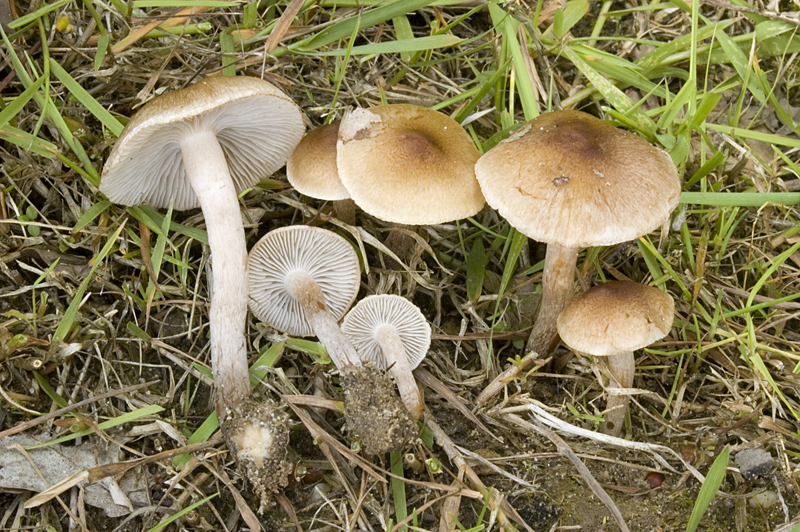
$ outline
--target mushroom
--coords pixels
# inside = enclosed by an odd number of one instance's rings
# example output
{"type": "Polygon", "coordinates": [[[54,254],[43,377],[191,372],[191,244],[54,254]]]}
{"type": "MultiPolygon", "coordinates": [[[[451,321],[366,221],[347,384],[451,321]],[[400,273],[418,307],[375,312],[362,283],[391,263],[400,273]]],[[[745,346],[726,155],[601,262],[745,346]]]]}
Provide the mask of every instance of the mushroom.
{"type": "Polygon", "coordinates": [[[218,418],[223,425],[230,409],[251,395],[245,343],[245,324],[247,309],[246,259],[247,252],[238,198],[238,194],[280,168],[301,138],[304,130],[302,114],[294,102],[269,82],[249,77],[212,77],[185,88],[164,94],[144,106],[127,124],[105,164],[100,189],[112,201],[126,205],[149,204],[156,209],[173,205],[178,211],[201,207],[206,223],[214,276],[211,288],[209,319],[211,342],[211,358],[218,418]]]}
{"type": "MultiPolygon", "coordinates": [[[[546,358],[555,349],[558,341],[556,322],[558,315],[573,295],[575,270],[580,249],[591,246],[605,246],[633,240],[654,230],[665,222],[679,201],[680,181],[676,168],[669,155],[638,136],[612,126],[597,118],[579,111],[557,111],[542,115],[524,124],[516,132],[483,155],[476,164],[476,175],[487,201],[515,228],[530,238],[547,243],[539,311],[525,349],[546,358]]],[[[493,395],[508,381],[531,363],[530,357],[502,374],[480,394],[478,401],[484,401],[493,395]]]]}
{"type": "Polygon", "coordinates": [[[299,192],[307,196],[318,199],[333,201],[334,211],[339,219],[352,226],[355,222],[355,204],[339,178],[336,159],[336,149],[339,127],[339,120],[310,131],[300,142],[288,160],[286,169],[288,182],[299,192]]]}
{"type": "Polygon", "coordinates": [[[391,380],[373,365],[363,365],[356,351],[337,324],[356,297],[360,280],[360,269],[358,259],[351,245],[337,234],[321,228],[305,226],[290,226],[271,231],[253,247],[248,258],[250,307],[255,316],[278,330],[297,336],[317,336],[340,372],[348,427],[369,454],[379,454],[400,449],[416,432],[416,424],[393,390],[391,380]]]}
{"type": "MultiPolygon", "coordinates": [[[[427,108],[405,104],[375,106],[369,109],[356,109],[342,118],[337,146],[337,162],[339,177],[357,205],[370,214],[388,222],[407,225],[436,224],[472,216],[483,208],[485,201],[475,178],[474,165],[480,155],[466,131],[448,115],[427,108]]],[[[404,243],[392,249],[400,254],[409,243],[404,243]]],[[[389,238],[397,238],[397,232],[389,238]]]]}
{"type": "Polygon", "coordinates": [[[317,336],[339,370],[362,365],[358,354],[339,328],[338,322],[353,303],[359,289],[361,272],[357,255],[349,243],[334,232],[312,226],[288,226],[271,231],[258,241],[251,250],[248,260],[249,277],[248,286],[251,310],[258,319],[281,331],[294,336],[317,336]]]}
{"type": "Polygon", "coordinates": [[[431,328],[418,307],[402,297],[395,295],[373,295],[365,298],[347,313],[342,323],[342,330],[353,344],[361,357],[375,362],[379,369],[386,370],[394,377],[401,399],[415,420],[421,417],[423,406],[422,398],[412,372],[426,356],[431,340],[431,328]]]}
{"type": "MultiPolygon", "coordinates": [[[[632,388],[635,368],[634,350],[647,346],[664,337],[671,329],[675,309],[672,297],[659,289],[629,281],[613,281],[591,288],[568,303],[557,319],[557,330],[564,344],[579,352],[605,357],[612,380],[612,387],[619,389],[632,388]]],[[[615,436],[620,435],[627,410],[628,396],[620,393],[609,392],[603,431],[615,436]]]]}

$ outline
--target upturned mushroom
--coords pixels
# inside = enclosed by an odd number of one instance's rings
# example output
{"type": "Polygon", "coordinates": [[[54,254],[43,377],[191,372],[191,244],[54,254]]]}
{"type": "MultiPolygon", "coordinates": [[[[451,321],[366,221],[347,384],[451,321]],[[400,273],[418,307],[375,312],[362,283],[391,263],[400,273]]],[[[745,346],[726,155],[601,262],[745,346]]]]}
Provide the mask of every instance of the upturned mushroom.
{"type": "MultiPolygon", "coordinates": [[[[679,202],[680,182],[676,167],[667,153],[638,136],[612,126],[597,118],[579,111],[557,111],[542,115],[526,123],[508,138],[484,154],[476,164],[476,175],[487,201],[514,227],[528,237],[547,244],[540,307],[525,350],[547,357],[558,344],[556,325],[558,315],[573,295],[575,271],[579,249],[591,246],[605,246],[633,240],[654,230],[665,222],[679,202]]],[[[529,364],[531,359],[525,359],[524,363],[508,369],[482,392],[477,400],[484,401],[501,389],[502,383],[514,377],[529,364]]]]}
{"type": "Polygon", "coordinates": [[[287,178],[290,184],[299,192],[307,196],[318,199],[333,201],[334,212],[339,219],[351,225],[355,224],[355,204],[339,178],[336,159],[337,155],[337,142],[339,127],[339,120],[312,130],[303,138],[287,161],[287,178]]]}
{"type": "MultiPolygon", "coordinates": [[[[357,205],[366,212],[384,221],[413,226],[443,223],[474,215],[484,207],[485,201],[475,178],[474,166],[480,155],[466,131],[450,117],[438,111],[408,104],[379,105],[368,109],[356,109],[344,116],[340,125],[337,147],[337,163],[339,178],[357,205]]],[[[393,251],[401,253],[408,242],[393,246],[393,251]]]]}
{"type": "Polygon", "coordinates": [[[210,289],[209,323],[211,340],[211,362],[215,383],[216,408],[221,424],[225,421],[229,409],[251,395],[245,341],[245,323],[247,308],[246,263],[247,251],[237,195],[279,169],[302,137],[304,126],[301,112],[293,101],[270,83],[257,78],[241,77],[212,77],[185,88],[164,94],[149,102],[127,123],[105,165],[99,189],[112,201],[126,205],[148,204],[155,208],[174,207],[177,211],[201,207],[206,224],[214,277],[210,289]]]}
{"type": "Polygon", "coordinates": [[[362,365],[358,354],[339,328],[338,322],[351,306],[358,292],[361,273],[357,255],[348,242],[334,232],[316,227],[298,225],[272,230],[259,240],[251,250],[248,259],[248,291],[251,311],[260,320],[281,331],[294,336],[317,336],[338,369],[343,370],[362,365]]]}
{"type": "Polygon", "coordinates": [[[360,284],[360,268],[358,258],[350,243],[335,233],[321,228],[305,226],[291,226],[270,231],[252,248],[248,259],[250,307],[255,316],[278,330],[297,336],[317,336],[340,373],[349,430],[362,442],[367,454],[380,454],[401,448],[416,432],[416,425],[399,399],[393,392],[391,380],[373,365],[363,365],[355,349],[339,327],[338,322],[355,299],[360,284]]]}
{"type": "MultiPolygon", "coordinates": [[[[557,328],[563,342],[576,351],[600,357],[607,357],[607,366],[612,379],[611,387],[617,389],[632,388],[635,370],[635,362],[633,351],[647,346],[664,337],[672,326],[675,308],[672,297],[659,289],[629,281],[615,281],[596,286],[577,296],[566,306],[557,319],[557,328]]],[[[629,399],[624,393],[609,392],[603,429],[606,433],[616,436],[621,433],[629,399]]]]}
{"type": "Polygon", "coordinates": [[[209,283],[210,299],[209,320],[212,370],[214,378],[216,412],[229,444],[255,486],[265,506],[271,494],[287,483],[288,464],[283,460],[288,433],[283,415],[270,403],[252,404],[245,338],[247,306],[246,262],[247,252],[238,195],[281,167],[302,136],[304,129],[302,114],[292,100],[271,84],[260,79],[245,77],[212,77],[188,87],[161,95],[146,105],[126,124],[105,165],[100,187],[110,200],[127,205],[148,204],[155,208],[174,207],[177,211],[201,207],[205,221],[211,255],[213,278],[209,283]],[[266,427],[264,419],[273,419],[275,423],[266,427]],[[253,425],[255,417],[262,420],[253,425]]]}
{"type": "Polygon", "coordinates": [[[419,308],[404,298],[396,295],[373,295],[365,298],[357,303],[355,307],[348,312],[342,323],[342,330],[352,343],[361,357],[375,362],[379,369],[387,371],[393,376],[399,391],[400,397],[413,417],[419,420],[423,409],[422,397],[412,372],[426,356],[431,340],[431,328],[419,308]]]}

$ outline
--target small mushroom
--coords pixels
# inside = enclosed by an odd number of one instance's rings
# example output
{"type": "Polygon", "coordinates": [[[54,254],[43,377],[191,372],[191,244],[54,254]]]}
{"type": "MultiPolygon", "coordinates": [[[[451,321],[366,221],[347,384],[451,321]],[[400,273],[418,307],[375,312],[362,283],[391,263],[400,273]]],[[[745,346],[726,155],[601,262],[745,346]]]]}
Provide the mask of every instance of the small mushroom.
{"type": "Polygon", "coordinates": [[[258,319],[279,330],[294,336],[317,336],[339,370],[362,364],[358,355],[339,327],[338,322],[353,303],[359,288],[361,271],[357,255],[349,243],[334,232],[312,226],[289,226],[270,231],[251,249],[248,261],[250,309],[258,319]]]}
{"type": "MultiPolygon", "coordinates": [[[[337,146],[337,162],[339,178],[357,205],[366,212],[389,223],[410,225],[437,224],[472,216],[481,210],[485,203],[475,176],[474,166],[480,155],[467,132],[449,116],[434,110],[407,104],[394,104],[354,110],[342,118],[337,146]]],[[[398,255],[403,254],[409,243],[398,237],[399,231],[390,235],[390,240],[399,240],[397,245],[391,247],[398,255]]]]}
{"type": "Polygon", "coordinates": [[[399,391],[400,397],[413,417],[419,420],[423,409],[422,397],[412,372],[426,356],[431,340],[431,328],[418,307],[402,297],[394,295],[373,295],[363,299],[346,315],[342,323],[342,330],[353,344],[361,357],[375,362],[379,369],[386,370],[393,376],[399,391]]]}
{"type": "MultiPolygon", "coordinates": [[[[484,154],[476,164],[476,175],[487,201],[514,227],[528,237],[547,244],[542,283],[542,299],[525,351],[548,357],[558,345],[556,322],[558,315],[574,294],[574,277],[580,248],[592,246],[605,246],[633,240],[654,230],[664,223],[678,203],[681,187],[677,170],[669,155],[636,135],[614,127],[591,115],[577,111],[558,111],[544,114],[526,123],[512,135],[484,154]]],[[[480,394],[478,402],[486,400],[529,364],[530,359],[524,359],[523,364],[512,366],[480,394]]]]}
{"type": "Polygon", "coordinates": [[[246,261],[247,251],[238,198],[240,192],[254,185],[281,167],[301,138],[304,130],[302,114],[296,104],[273,85],[258,78],[217,76],[157,97],[142,108],[126,125],[105,164],[99,189],[112,201],[126,205],[148,204],[155,208],[174,207],[177,211],[201,207],[206,224],[214,276],[211,285],[209,317],[212,371],[214,376],[216,409],[220,420],[224,425],[229,410],[251,395],[245,340],[245,324],[247,308],[246,261]]]}
{"type": "Polygon", "coordinates": [[[368,454],[379,454],[400,449],[416,432],[416,424],[393,390],[391,380],[372,364],[363,365],[354,348],[337,324],[354,300],[359,287],[360,271],[358,259],[351,245],[336,233],[320,228],[305,226],[291,226],[274,230],[263,237],[250,251],[249,272],[250,307],[256,317],[279,330],[295,336],[317,336],[340,372],[349,430],[360,440],[368,454]]]}
{"type": "MultiPolygon", "coordinates": [[[[613,380],[612,387],[619,389],[632,388],[635,369],[635,362],[633,351],[649,345],[665,336],[672,326],[675,308],[673,299],[669,294],[652,287],[629,281],[614,281],[596,286],[574,298],[563,310],[557,319],[557,328],[563,342],[574,350],[596,356],[607,357],[608,370],[613,380]]],[[[628,403],[628,395],[609,393],[603,431],[616,437],[621,433],[628,403]]]]}
{"type": "Polygon", "coordinates": [[[337,142],[339,127],[339,120],[310,131],[301,141],[287,162],[287,178],[290,184],[299,192],[307,196],[318,199],[333,201],[334,212],[339,219],[352,226],[355,222],[355,204],[339,178],[337,167],[337,142]]]}

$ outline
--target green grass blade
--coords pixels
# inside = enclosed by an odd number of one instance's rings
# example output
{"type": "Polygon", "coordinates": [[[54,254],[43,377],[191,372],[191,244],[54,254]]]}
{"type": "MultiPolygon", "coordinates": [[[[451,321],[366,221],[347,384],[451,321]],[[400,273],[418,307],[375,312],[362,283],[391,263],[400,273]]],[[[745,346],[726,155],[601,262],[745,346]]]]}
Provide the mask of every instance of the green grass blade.
{"type": "Polygon", "coordinates": [[[107,128],[115,137],[119,136],[124,126],[71,77],[69,73],[60,66],[57,61],[51,58],[50,63],[51,70],[57,78],[73,96],[107,128]]]}
{"type": "Polygon", "coordinates": [[[800,204],[800,193],[791,192],[781,193],[736,193],[714,192],[682,192],[679,202],[685,204],[725,206],[760,207],[770,203],[781,205],[796,205],[800,204]]]}
{"type": "Polygon", "coordinates": [[[83,297],[97,269],[113,247],[124,228],[124,222],[117,229],[108,239],[106,243],[99,253],[93,259],[93,263],[89,273],[84,279],[75,294],[60,323],[53,336],[52,343],[56,345],[64,341],[72,327],[82,302],[83,297]]]}
{"type": "MultiPolygon", "coordinates": [[[[366,45],[353,46],[350,51],[350,55],[370,55],[400,53],[399,54],[439,49],[442,48],[448,48],[462,43],[462,39],[451,35],[435,35],[424,37],[383,42],[366,45]]],[[[338,56],[345,56],[348,50],[344,48],[323,52],[315,51],[311,52],[296,50],[293,52],[299,55],[309,55],[325,57],[338,56]]]]}
{"type": "Polygon", "coordinates": [[[717,492],[724,479],[729,459],[730,447],[726,445],[715,460],[711,467],[701,488],[691,514],[687,525],[686,532],[695,532],[702,518],[717,492]]]}
{"type": "Polygon", "coordinates": [[[10,122],[24,107],[39,89],[45,80],[45,76],[40,76],[37,80],[28,87],[26,89],[23,93],[13,99],[0,113],[0,128],[2,128],[10,122]]]}
{"type": "Polygon", "coordinates": [[[349,37],[357,27],[364,29],[390,20],[401,15],[415,11],[430,4],[432,0],[397,0],[357,14],[334,24],[311,37],[289,47],[294,52],[310,52],[318,49],[337,40],[349,37]]]}
{"type": "Polygon", "coordinates": [[[485,249],[481,238],[477,238],[473,244],[466,263],[466,291],[468,300],[474,302],[477,300],[481,293],[483,283],[485,274],[485,249]]]}
{"type": "Polygon", "coordinates": [[[150,532],[157,532],[163,529],[175,521],[185,516],[191,512],[196,508],[217,497],[220,493],[215,493],[198,501],[177,512],[165,519],[157,525],[147,531],[150,532]]]}
{"type": "MultiPolygon", "coordinates": [[[[395,475],[391,479],[391,485],[395,511],[395,521],[400,522],[406,519],[408,515],[405,487],[403,480],[403,460],[401,451],[390,452],[391,472],[395,475]]],[[[407,532],[409,527],[403,526],[398,529],[398,532],[407,532]]]]}
{"type": "MultiPolygon", "coordinates": [[[[165,409],[157,405],[149,405],[149,406],[134,410],[134,411],[125,413],[112,419],[97,424],[97,428],[101,430],[105,430],[144,418],[161,412],[165,409]]],[[[91,435],[96,432],[91,428],[87,428],[44,443],[37,444],[26,449],[30,450],[45,447],[70,441],[80,437],[91,435]]]]}
{"type": "Polygon", "coordinates": [[[57,147],[53,144],[9,125],[5,125],[0,130],[0,139],[9,142],[29,151],[48,158],[53,158],[60,155],[57,147]]]}

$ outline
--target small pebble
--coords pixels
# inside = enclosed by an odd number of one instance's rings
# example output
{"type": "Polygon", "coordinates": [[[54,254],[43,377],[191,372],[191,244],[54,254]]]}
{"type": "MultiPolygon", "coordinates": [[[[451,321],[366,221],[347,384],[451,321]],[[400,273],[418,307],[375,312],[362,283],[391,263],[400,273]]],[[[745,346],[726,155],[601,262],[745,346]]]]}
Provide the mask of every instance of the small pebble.
{"type": "Polygon", "coordinates": [[[764,509],[768,509],[778,505],[780,501],[777,493],[771,490],[767,490],[757,494],[749,498],[749,505],[755,507],[760,507],[764,509]]]}
{"type": "Polygon", "coordinates": [[[744,449],[735,455],[735,461],[745,479],[750,480],[768,473],[772,468],[774,464],[773,458],[767,451],[757,448],[744,449]]]}
{"type": "Polygon", "coordinates": [[[645,481],[651,489],[654,489],[661,486],[665,479],[665,474],[658,472],[651,472],[646,475],[645,481]]]}

